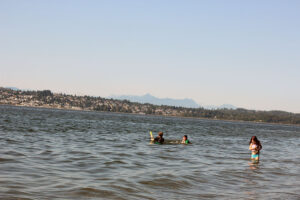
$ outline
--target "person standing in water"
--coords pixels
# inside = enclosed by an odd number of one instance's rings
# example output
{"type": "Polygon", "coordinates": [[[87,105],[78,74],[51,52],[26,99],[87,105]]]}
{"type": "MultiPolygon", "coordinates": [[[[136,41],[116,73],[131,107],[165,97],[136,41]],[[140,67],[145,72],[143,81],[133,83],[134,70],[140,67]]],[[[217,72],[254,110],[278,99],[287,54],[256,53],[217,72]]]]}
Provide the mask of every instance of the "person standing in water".
{"type": "Polygon", "coordinates": [[[262,148],[262,146],[260,142],[257,138],[256,136],[252,136],[250,141],[249,144],[249,151],[250,149],[252,153],[251,155],[251,159],[257,161],[259,161],[259,155],[260,151],[262,148]]]}
{"type": "Polygon", "coordinates": [[[186,135],[184,135],[182,139],[181,144],[188,144],[191,142],[188,140],[188,136],[186,135]]]}

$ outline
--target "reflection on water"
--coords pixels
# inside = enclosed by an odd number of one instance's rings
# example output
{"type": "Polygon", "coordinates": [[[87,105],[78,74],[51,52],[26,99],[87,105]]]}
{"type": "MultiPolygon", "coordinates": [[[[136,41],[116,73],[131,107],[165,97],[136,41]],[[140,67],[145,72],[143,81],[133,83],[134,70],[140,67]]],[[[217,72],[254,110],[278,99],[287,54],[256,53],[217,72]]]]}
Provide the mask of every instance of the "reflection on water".
{"type": "Polygon", "coordinates": [[[211,120],[189,119],[89,112],[40,109],[0,106],[0,199],[178,199],[299,199],[300,192],[300,127],[294,126],[217,121],[211,120]],[[260,163],[253,163],[250,159],[251,153],[248,149],[249,138],[253,135],[257,135],[263,146],[260,156],[260,163]],[[167,145],[149,145],[149,130],[154,134],[163,130],[167,145]],[[188,135],[192,145],[176,144],[176,140],[180,142],[183,135],[188,135]]]}
{"type": "Polygon", "coordinates": [[[250,168],[251,170],[255,170],[259,169],[259,161],[257,161],[253,160],[253,161],[249,163],[250,168]]]}

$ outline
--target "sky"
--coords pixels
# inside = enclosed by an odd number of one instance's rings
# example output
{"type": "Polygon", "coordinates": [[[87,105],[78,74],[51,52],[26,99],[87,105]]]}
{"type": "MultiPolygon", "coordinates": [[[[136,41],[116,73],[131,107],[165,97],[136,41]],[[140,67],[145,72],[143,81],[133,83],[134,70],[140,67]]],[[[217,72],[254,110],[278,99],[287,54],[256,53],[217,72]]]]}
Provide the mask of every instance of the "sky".
{"type": "Polygon", "coordinates": [[[264,110],[281,110],[300,113],[300,1],[296,0],[254,0],[250,1],[230,0],[125,0],[62,0],[29,0],[25,1],[15,0],[0,0],[0,86],[37,90],[49,89],[53,91],[71,94],[100,96],[104,97],[112,95],[143,95],[148,93],[161,98],[191,98],[201,105],[215,105],[230,104],[247,109],[264,110]]]}

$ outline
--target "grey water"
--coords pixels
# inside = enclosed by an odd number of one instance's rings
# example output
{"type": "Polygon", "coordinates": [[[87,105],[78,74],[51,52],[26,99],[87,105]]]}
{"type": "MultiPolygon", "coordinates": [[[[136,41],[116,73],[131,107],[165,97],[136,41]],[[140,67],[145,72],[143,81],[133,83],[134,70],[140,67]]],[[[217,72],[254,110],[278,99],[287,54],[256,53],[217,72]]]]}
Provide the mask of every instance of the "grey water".
{"type": "Polygon", "coordinates": [[[96,112],[60,110],[6,106],[0,106],[0,199],[131,199],[287,199],[300,199],[300,126],[251,123],[183,118],[137,115],[96,112]],[[149,131],[157,132],[162,130],[166,140],[180,140],[183,135],[187,134],[192,144],[188,145],[174,144],[154,145],[149,143],[149,131]],[[256,135],[263,145],[259,163],[251,163],[248,147],[250,137],[256,135]]]}

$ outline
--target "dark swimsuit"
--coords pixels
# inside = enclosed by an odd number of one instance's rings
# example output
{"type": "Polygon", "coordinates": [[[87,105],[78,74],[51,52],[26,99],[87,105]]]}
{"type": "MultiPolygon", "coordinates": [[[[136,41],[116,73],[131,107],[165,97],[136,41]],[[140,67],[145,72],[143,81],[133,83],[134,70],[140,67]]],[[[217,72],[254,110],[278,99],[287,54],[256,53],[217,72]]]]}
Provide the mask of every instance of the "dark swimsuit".
{"type": "Polygon", "coordinates": [[[157,144],[163,144],[164,142],[164,138],[158,137],[157,136],[154,140],[154,143],[157,144]]]}

